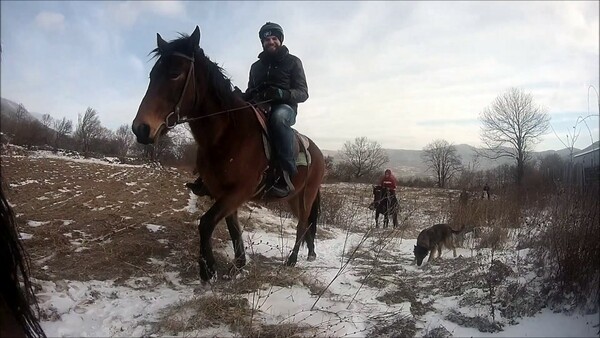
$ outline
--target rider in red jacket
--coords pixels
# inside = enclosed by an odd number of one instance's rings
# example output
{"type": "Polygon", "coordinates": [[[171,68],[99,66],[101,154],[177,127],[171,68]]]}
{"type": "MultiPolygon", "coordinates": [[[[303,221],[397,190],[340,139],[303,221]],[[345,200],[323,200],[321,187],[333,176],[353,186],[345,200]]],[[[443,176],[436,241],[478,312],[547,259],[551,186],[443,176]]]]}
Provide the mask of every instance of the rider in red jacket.
{"type": "Polygon", "coordinates": [[[392,173],[390,169],[386,169],[384,174],[385,175],[381,177],[379,181],[379,185],[385,188],[388,188],[394,194],[397,186],[397,180],[393,174],[392,173]]]}

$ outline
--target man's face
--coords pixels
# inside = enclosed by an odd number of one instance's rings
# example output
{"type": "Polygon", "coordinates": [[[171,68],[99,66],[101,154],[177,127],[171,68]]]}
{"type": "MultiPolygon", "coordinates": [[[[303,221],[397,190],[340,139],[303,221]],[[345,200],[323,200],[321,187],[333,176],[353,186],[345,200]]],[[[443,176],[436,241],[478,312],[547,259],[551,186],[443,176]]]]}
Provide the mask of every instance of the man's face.
{"type": "Polygon", "coordinates": [[[277,37],[273,35],[265,38],[262,41],[264,51],[269,52],[267,53],[272,53],[276,52],[279,47],[281,46],[281,43],[277,37]]]}

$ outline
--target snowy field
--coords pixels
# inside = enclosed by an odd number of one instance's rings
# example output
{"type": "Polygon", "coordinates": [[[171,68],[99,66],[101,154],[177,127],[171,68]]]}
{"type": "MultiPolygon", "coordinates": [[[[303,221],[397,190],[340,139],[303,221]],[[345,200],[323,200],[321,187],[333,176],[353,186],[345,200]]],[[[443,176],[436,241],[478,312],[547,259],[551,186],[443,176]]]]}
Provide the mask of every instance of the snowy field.
{"type": "Polygon", "coordinates": [[[598,313],[586,314],[566,307],[551,309],[544,305],[539,278],[528,249],[516,246],[522,231],[512,231],[502,249],[496,250],[477,246],[472,234],[466,235],[455,259],[447,249],[439,259],[419,267],[413,264],[413,248],[419,231],[445,219],[445,206],[459,195],[457,191],[430,189],[402,188],[399,193],[403,208],[400,229],[374,229],[374,213],[366,207],[371,199],[369,185],[327,184],[323,186],[323,213],[331,215],[333,206],[338,206],[336,224],[319,224],[316,245],[317,260],[306,262],[306,247],[301,248],[297,266],[290,268],[282,265],[293,244],[296,222],[279,206],[250,203],[240,210],[240,221],[243,225],[248,264],[241,274],[230,280],[224,276],[234,255],[224,222],[218,225],[213,238],[220,278],[209,285],[198,282],[197,258],[198,254],[197,220],[210,204],[210,200],[192,195],[183,185],[194,178],[175,169],[120,164],[114,160],[90,160],[43,152],[28,153],[24,151],[2,156],[2,171],[8,187],[8,198],[16,213],[21,237],[32,259],[32,274],[42,313],[42,327],[49,337],[60,336],[296,336],[359,337],[363,336],[498,337],[595,337],[600,330],[598,313]],[[498,272],[493,291],[489,287],[490,270],[498,272]]]}

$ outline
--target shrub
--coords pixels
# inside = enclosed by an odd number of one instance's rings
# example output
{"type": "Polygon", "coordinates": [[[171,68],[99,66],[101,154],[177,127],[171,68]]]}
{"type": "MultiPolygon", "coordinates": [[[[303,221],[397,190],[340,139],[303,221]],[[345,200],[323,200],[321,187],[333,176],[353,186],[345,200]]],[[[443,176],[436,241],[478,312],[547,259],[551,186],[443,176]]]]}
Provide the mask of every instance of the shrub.
{"type": "Polygon", "coordinates": [[[546,270],[543,273],[550,298],[560,301],[570,293],[575,296],[574,301],[592,311],[597,311],[600,300],[600,201],[598,194],[598,188],[594,188],[585,192],[569,189],[555,196],[550,205],[550,222],[542,231],[534,250],[538,259],[539,266],[546,270]]]}

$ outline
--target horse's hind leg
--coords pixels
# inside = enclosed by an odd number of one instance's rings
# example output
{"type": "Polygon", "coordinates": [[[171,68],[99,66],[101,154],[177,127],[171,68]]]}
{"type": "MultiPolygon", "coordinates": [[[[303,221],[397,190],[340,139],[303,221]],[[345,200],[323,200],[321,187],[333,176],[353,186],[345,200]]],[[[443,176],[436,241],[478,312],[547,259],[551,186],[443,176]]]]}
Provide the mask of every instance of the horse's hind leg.
{"type": "Polygon", "coordinates": [[[238,270],[245,266],[246,262],[246,258],[245,254],[244,245],[242,237],[242,231],[239,224],[238,215],[237,210],[234,213],[226,217],[226,223],[229,231],[233,246],[235,254],[234,266],[231,270],[229,275],[233,275],[232,272],[238,272],[232,270],[238,270]]]}
{"type": "Polygon", "coordinates": [[[318,192],[312,204],[308,218],[308,230],[305,237],[308,249],[308,255],[307,260],[312,261],[316,259],[316,254],[314,249],[315,247],[314,243],[316,236],[317,226],[317,222],[320,210],[320,192],[318,192]]]}
{"type": "Polygon", "coordinates": [[[286,262],[287,267],[296,265],[298,252],[301,245],[304,240],[307,244],[308,250],[308,260],[311,261],[316,258],[316,254],[314,250],[314,240],[316,232],[316,219],[318,215],[318,189],[313,189],[313,191],[302,191],[296,196],[289,200],[289,204],[294,214],[298,219],[296,239],[294,247],[286,262]],[[309,205],[305,205],[305,200],[313,202],[309,205]]]}
{"type": "Polygon", "coordinates": [[[376,228],[380,227],[378,225],[379,214],[379,211],[376,211],[375,218],[375,226],[376,228]]]}

